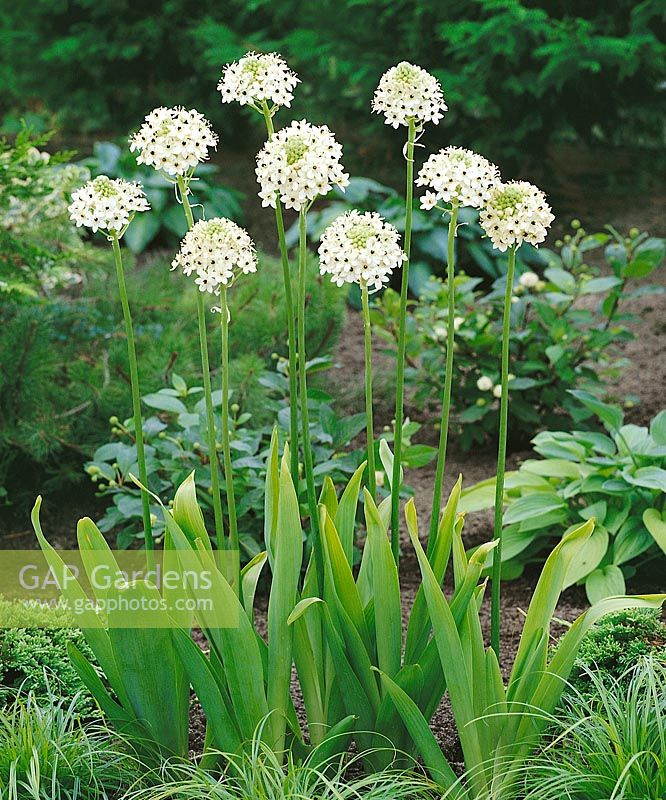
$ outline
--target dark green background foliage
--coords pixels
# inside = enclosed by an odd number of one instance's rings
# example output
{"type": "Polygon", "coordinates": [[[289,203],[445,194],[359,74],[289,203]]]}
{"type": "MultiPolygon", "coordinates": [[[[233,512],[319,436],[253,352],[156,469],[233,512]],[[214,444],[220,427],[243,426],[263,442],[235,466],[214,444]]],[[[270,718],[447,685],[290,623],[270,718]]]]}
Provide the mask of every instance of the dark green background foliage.
{"type": "Polygon", "coordinates": [[[661,135],[659,118],[660,84],[666,76],[666,46],[663,41],[664,7],[660,0],[587,0],[576,4],[562,0],[418,0],[323,0],[314,4],[284,0],[228,0],[224,3],[203,4],[194,0],[36,0],[31,3],[2,0],[3,47],[0,56],[0,82],[5,86],[0,111],[11,115],[24,114],[27,106],[37,113],[54,112],[74,131],[125,133],[155,105],[195,105],[219,125],[223,119],[225,140],[246,132],[242,116],[224,113],[214,89],[222,65],[251,49],[281,51],[302,79],[292,111],[336,126],[346,139],[364,140],[368,128],[378,132],[382,122],[369,119],[369,102],[381,72],[401,58],[421,64],[441,78],[451,111],[431,138],[478,147],[501,164],[528,151],[540,154],[553,139],[571,136],[584,140],[648,142],[661,135]]]}

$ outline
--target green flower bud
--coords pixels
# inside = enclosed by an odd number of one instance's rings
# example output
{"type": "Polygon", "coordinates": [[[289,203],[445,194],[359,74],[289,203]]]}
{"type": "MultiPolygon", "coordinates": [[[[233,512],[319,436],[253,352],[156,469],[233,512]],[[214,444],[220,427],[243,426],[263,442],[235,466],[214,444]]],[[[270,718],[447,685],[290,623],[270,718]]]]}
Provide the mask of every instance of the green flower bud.
{"type": "Polygon", "coordinates": [[[109,424],[113,426],[115,426],[119,425],[119,420],[117,416],[114,415],[109,418],[109,424]]]}
{"type": "Polygon", "coordinates": [[[638,237],[640,233],[639,229],[635,227],[632,227],[629,232],[629,238],[634,239],[638,237]]]}
{"type": "Polygon", "coordinates": [[[578,230],[581,226],[581,222],[577,219],[573,219],[571,222],[571,228],[575,230],[578,230]]]}
{"type": "Polygon", "coordinates": [[[559,248],[563,247],[563,243],[561,239],[559,239],[555,241],[555,246],[559,248]]]}
{"type": "Polygon", "coordinates": [[[230,409],[233,414],[237,414],[240,410],[240,407],[238,403],[233,403],[230,408],[230,409]]]}

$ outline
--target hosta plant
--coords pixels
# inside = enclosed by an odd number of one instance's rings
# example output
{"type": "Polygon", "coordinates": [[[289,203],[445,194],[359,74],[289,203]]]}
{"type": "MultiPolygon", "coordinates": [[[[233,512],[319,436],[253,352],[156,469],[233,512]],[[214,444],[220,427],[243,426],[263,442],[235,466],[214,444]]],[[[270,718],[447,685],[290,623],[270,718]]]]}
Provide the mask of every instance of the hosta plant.
{"type": "MultiPolygon", "coordinates": [[[[622,310],[622,301],[659,289],[643,285],[632,289],[635,279],[646,277],[663,263],[665,242],[634,229],[624,238],[613,229],[589,235],[574,221],[574,228],[556,250],[540,249],[533,269],[517,268],[519,273],[512,300],[511,313],[512,336],[509,419],[513,437],[525,437],[542,428],[564,430],[587,423],[590,412],[574,400],[566,390],[579,389],[607,392],[606,384],[618,376],[624,363],[617,345],[635,336],[628,324],[635,318],[622,310]],[[601,274],[599,268],[587,262],[601,249],[611,274],[601,274]]],[[[499,413],[499,359],[503,293],[499,280],[488,292],[480,279],[459,273],[456,280],[455,353],[453,384],[454,423],[457,429],[456,440],[463,449],[488,442],[496,433],[499,413]]],[[[438,400],[446,371],[446,348],[449,292],[446,283],[433,278],[423,283],[407,326],[407,379],[414,387],[416,403],[423,406],[438,400]]],[[[399,304],[396,294],[388,289],[376,304],[372,314],[375,328],[395,350],[399,304]]]]}
{"type": "MultiPolygon", "coordinates": [[[[603,403],[586,392],[572,392],[573,399],[590,410],[606,428],[606,432],[543,432],[534,437],[534,450],[541,458],[527,459],[516,472],[508,473],[505,488],[503,575],[514,577],[520,574],[525,564],[540,560],[542,554],[566,531],[588,519],[595,519],[596,527],[589,541],[566,575],[565,586],[584,584],[590,602],[625,592],[625,578],[633,576],[638,566],[651,558],[665,560],[666,544],[666,411],[660,412],[647,427],[624,423],[622,409],[603,403]]],[[[491,478],[464,491],[461,505],[467,512],[487,508],[493,505],[495,479],[491,478]]]]}

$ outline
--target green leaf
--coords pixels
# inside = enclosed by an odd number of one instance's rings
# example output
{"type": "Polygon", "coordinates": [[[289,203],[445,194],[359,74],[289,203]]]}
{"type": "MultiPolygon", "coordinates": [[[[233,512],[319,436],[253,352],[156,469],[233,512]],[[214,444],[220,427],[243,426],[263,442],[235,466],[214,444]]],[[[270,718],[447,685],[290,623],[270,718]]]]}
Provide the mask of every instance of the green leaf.
{"type": "Polygon", "coordinates": [[[643,513],[643,522],[654,540],[666,555],[666,522],[660,513],[655,507],[647,510],[643,513]]]}
{"type": "Polygon", "coordinates": [[[592,533],[590,537],[580,549],[575,560],[571,564],[567,572],[563,588],[567,588],[580,580],[586,576],[597,567],[604,557],[607,551],[609,542],[609,536],[607,530],[600,528],[596,528],[592,533]]]}
{"type": "Polygon", "coordinates": [[[633,474],[627,470],[622,473],[622,477],[629,483],[638,486],[650,489],[658,490],[662,492],[666,492],[666,470],[655,466],[637,468],[633,474]]]}
{"type": "Polygon", "coordinates": [[[604,403],[588,392],[580,390],[568,390],[570,394],[576,398],[595,414],[610,431],[614,433],[618,431],[622,426],[624,418],[622,411],[617,407],[604,403]]]}
{"type": "Polygon", "coordinates": [[[142,400],[145,405],[160,410],[178,414],[183,414],[187,413],[187,408],[180,400],[175,397],[159,392],[143,396],[142,400]]]}
{"type": "Polygon", "coordinates": [[[666,410],[663,410],[654,417],[650,425],[650,434],[654,440],[659,445],[666,445],[666,410]]]}
{"type": "Polygon", "coordinates": [[[615,565],[607,565],[606,567],[598,568],[589,574],[585,583],[586,592],[589,602],[593,604],[607,597],[623,595],[625,592],[625,585],[624,576],[621,569],[615,565]]]}
{"type": "Polygon", "coordinates": [[[160,222],[159,217],[155,214],[144,214],[146,213],[135,216],[125,234],[123,238],[127,246],[134,254],[138,254],[144,251],[160,230],[160,222]]]}
{"type": "Polygon", "coordinates": [[[607,292],[614,288],[618,287],[622,284],[622,280],[616,277],[609,276],[590,279],[582,284],[581,294],[589,294],[607,292]]]}
{"type": "Polygon", "coordinates": [[[576,284],[575,278],[570,272],[558,267],[550,267],[544,271],[544,276],[559,289],[567,295],[571,295],[575,292],[576,284]]]}
{"type": "Polygon", "coordinates": [[[565,503],[557,494],[549,492],[535,492],[519,498],[510,504],[504,516],[504,523],[508,525],[520,522],[524,520],[541,517],[551,512],[564,508],[565,503]]]}

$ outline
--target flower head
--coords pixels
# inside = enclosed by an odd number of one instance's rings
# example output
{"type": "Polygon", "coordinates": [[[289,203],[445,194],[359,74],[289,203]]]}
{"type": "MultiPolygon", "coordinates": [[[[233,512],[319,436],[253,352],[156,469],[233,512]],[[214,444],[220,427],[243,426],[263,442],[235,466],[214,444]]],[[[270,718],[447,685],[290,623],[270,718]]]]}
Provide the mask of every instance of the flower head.
{"type": "Polygon", "coordinates": [[[221,93],[223,103],[238,102],[242,105],[259,102],[266,100],[278,106],[289,107],[293,96],[293,90],[299,81],[295,73],[290,70],[286,62],[280,55],[275,53],[261,54],[250,52],[238,61],[225,65],[217,88],[221,93]]]}
{"type": "Polygon", "coordinates": [[[204,116],[195,110],[188,110],[182,107],[167,108],[161,107],[155,109],[147,115],[140,129],[129,141],[131,151],[138,151],[137,163],[149,165],[170,175],[185,175],[199,163],[208,159],[208,149],[216,146],[219,139],[204,116]]]}
{"type": "Polygon", "coordinates": [[[448,109],[438,80],[422,68],[403,61],[383,74],[373,97],[372,111],[385,114],[385,122],[395,128],[401,125],[408,125],[410,120],[420,123],[431,122],[437,124],[448,109]]]}
{"type": "Polygon", "coordinates": [[[480,223],[496,249],[504,252],[508,247],[519,246],[524,240],[536,246],[546,238],[547,230],[554,218],[544,193],[532,184],[522,181],[515,181],[507,183],[500,183],[492,191],[487,203],[480,213],[480,223]]]}
{"type": "Polygon", "coordinates": [[[530,289],[535,288],[540,281],[539,276],[535,273],[531,271],[526,271],[520,275],[519,281],[519,285],[525,288],[530,289]]]}
{"type": "Polygon", "coordinates": [[[229,286],[241,274],[256,272],[256,256],[252,240],[247,232],[231,220],[223,218],[198,221],[182,240],[180,249],[172,263],[172,269],[182,268],[184,274],[188,276],[195,274],[195,281],[200,291],[219,295],[221,286],[229,286]]]}
{"type": "Polygon", "coordinates": [[[365,283],[375,289],[379,289],[387,282],[393,269],[400,267],[406,258],[399,244],[399,233],[393,226],[383,221],[382,217],[375,212],[361,213],[354,209],[338,217],[324,230],[319,248],[321,274],[330,274],[333,282],[340,286],[346,283],[365,283]]]}
{"type": "Polygon", "coordinates": [[[133,214],[138,211],[148,211],[150,207],[140,184],[120,179],[114,179],[101,175],[85,184],[73,193],[71,203],[68,208],[71,220],[78,226],[86,226],[94,231],[101,230],[117,234],[128,224],[133,214]]]}
{"type": "Polygon", "coordinates": [[[321,195],[326,195],[334,184],[342,189],[348,185],[349,179],[340,162],[343,149],[327,126],[315,126],[303,120],[294,122],[271,136],[257,156],[256,176],[261,187],[259,194],[264,206],[276,206],[276,193],[285,207],[299,210],[321,195]]]}
{"type": "Polygon", "coordinates": [[[478,390],[483,392],[492,391],[494,385],[492,379],[487,376],[483,375],[478,378],[477,385],[478,390]]]}
{"type": "Polygon", "coordinates": [[[427,209],[432,208],[438,200],[476,208],[481,208],[490,196],[491,190],[500,180],[499,170],[496,166],[483,157],[463,148],[448,147],[430,156],[419,171],[416,184],[420,186],[427,186],[431,191],[426,192],[421,201],[422,208],[427,209]]]}

